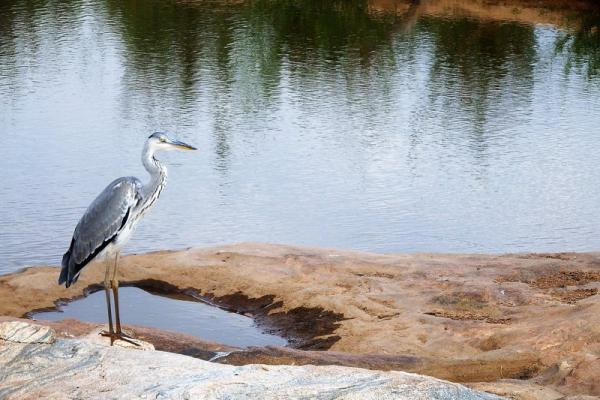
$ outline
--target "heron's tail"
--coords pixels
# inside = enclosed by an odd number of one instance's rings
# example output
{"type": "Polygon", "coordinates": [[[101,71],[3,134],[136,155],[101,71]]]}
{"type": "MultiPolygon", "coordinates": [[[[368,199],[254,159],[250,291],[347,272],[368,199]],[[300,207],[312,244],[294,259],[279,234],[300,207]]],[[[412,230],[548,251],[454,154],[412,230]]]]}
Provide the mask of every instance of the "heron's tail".
{"type": "Polygon", "coordinates": [[[71,254],[70,250],[63,255],[62,262],[62,267],[59,278],[58,283],[59,285],[66,284],[67,289],[69,287],[71,283],[69,279],[69,263],[71,254]]]}

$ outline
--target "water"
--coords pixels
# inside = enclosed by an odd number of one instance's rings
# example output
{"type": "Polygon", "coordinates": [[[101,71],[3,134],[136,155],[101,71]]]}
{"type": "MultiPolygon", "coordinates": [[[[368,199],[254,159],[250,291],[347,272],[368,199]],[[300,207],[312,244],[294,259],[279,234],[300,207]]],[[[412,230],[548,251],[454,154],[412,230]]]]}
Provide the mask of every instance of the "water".
{"type": "MultiPolygon", "coordinates": [[[[132,287],[124,287],[119,290],[121,321],[126,324],[145,326],[191,334],[206,340],[239,347],[277,345],[282,346],[288,344],[286,340],[280,337],[264,333],[252,323],[254,319],[196,301],[179,298],[175,299],[151,294],[141,289],[132,287]]],[[[40,320],[61,320],[65,318],[71,318],[84,321],[99,323],[107,323],[107,312],[104,291],[100,291],[61,307],[60,311],[36,313],[33,319],[40,320]]]]}
{"type": "Polygon", "coordinates": [[[170,180],[158,204],[139,227],[126,250],[132,252],[248,241],[275,242],[391,252],[492,252],[592,250],[600,249],[600,138],[600,13],[595,9],[575,9],[574,2],[534,2],[492,2],[437,0],[415,2],[373,1],[256,0],[240,2],[153,0],[3,0],[0,4],[0,227],[0,273],[5,273],[31,263],[59,264],[78,219],[89,203],[113,178],[129,174],[146,178],[138,157],[144,140],[153,131],[164,130],[200,148],[199,152],[171,153],[162,157],[170,169],[170,180]]]}

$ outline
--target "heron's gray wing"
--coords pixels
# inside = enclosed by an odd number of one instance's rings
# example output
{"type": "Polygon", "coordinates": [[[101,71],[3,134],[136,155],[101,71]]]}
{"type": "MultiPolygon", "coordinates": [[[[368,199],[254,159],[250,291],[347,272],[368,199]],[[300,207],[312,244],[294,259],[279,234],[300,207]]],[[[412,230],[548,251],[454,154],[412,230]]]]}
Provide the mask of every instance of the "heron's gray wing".
{"type": "Polygon", "coordinates": [[[70,247],[63,257],[59,284],[65,283],[67,288],[72,283],[76,281],[81,270],[113,240],[124,226],[131,214],[132,208],[136,206],[141,199],[141,184],[139,180],[133,177],[123,177],[115,180],[106,187],[90,205],[80,220],[75,229],[70,247]]]}

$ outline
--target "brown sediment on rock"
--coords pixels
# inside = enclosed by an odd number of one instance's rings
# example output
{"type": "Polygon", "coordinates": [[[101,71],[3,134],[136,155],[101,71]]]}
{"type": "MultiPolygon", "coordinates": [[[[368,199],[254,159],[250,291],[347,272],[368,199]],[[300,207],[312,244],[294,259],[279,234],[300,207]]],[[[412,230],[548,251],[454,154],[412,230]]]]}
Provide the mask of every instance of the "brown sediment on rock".
{"type": "Polygon", "coordinates": [[[442,311],[431,311],[424,314],[437,317],[450,318],[448,319],[467,321],[469,320],[474,321],[483,321],[487,323],[494,324],[509,324],[511,320],[510,318],[495,318],[487,315],[468,313],[470,312],[462,312],[462,313],[442,311]]]}
{"type": "MultiPolygon", "coordinates": [[[[448,369],[474,372],[454,373],[450,379],[472,382],[519,377],[524,379],[565,363],[570,371],[565,378],[535,383],[568,394],[600,394],[600,388],[580,381],[600,370],[600,326],[600,300],[596,290],[600,285],[596,278],[600,271],[600,253],[524,254],[506,255],[414,254],[387,255],[324,249],[247,243],[206,249],[192,249],[176,252],[161,252],[123,257],[119,268],[120,282],[162,292],[190,294],[223,307],[252,316],[273,332],[297,339],[291,345],[305,349],[328,349],[328,353],[348,353],[354,356],[351,363],[367,363],[377,357],[415,357],[419,360],[433,360],[427,374],[448,378],[448,369]],[[527,358],[522,354],[535,354],[537,358],[527,358]],[[461,364],[448,367],[453,360],[461,364]]],[[[48,267],[29,268],[21,272],[0,277],[0,314],[20,317],[35,309],[54,307],[57,302],[83,295],[104,280],[103,265],[95,264],[85,268],[77,284],[68,289],[55,285],[59,269],[48,267]]],[[[259,357],[277,359],[267,351],[259,357]]],[[[250,356],[237,354],[230,359],[250,356]]]]}
{"type": "Polygon", "coordinates": [[[521,352],[513,354],[501,351],[467,359],[435,359],[424,357],[401,355],[363,354],[352,354],[339,352],[303,351],[294,349],[274,347],[252,348],[247,350],[235,351],[217,360],[217,362],[236,365],[244,365],[252,363],[283,365],[338,365],[388,371],[397,370],[433,376],[456,382],[493,381],[500,379],[528,379],[535,375],[542,367],[538,355],[532,352],[521,352]]]}
{"type": "Polygon", "coordinates": [[[340,339],[340,336],[333,334],[340,325],[340,321],[344,320],[344,314],[338,313],[318,307],[297,307],[287,311],[274,312],[270,314],[259,314],[259,321],[266,319],[265,325],[270,325],[278,328],[273,332],[289,339],[292,346],[300,349],[311,350],[327,350],[340,339]]]}
{"type": "Polygon", "coordinates": [[[593,288],[589,289],[578,289],[572,290],[556,291],[552,293],[552,296],[558,299],[563,302],[570,304],[574,304],[583,299],[596,295],[598,292],[598,288],[593,288]]]}
{"type": "Polygon", "coordinates": [[[469,321],[482,321],[493,324],[509,324],[512,318],[506,317],[497,317],[503,313],[491,300],[490,293],[486,292],[468,291],[462,291],[458,290],[436,296],[431,300],[434,305],[444,306],[445,310],[432,310],[424,313],[428,315],[456,320],[469,321]]]}
{"type": "MultiPolygon", "coordinates": [[[[600,283],[600,271],[590,271],[574,269],[558,269],[555,267],[548,270],[538,271],[533,270],[527,271],[522,270],[513,272],[512,274],[502,276],[496,279],[497,282],[521,282],[542,290],[554,298],[567,304],[574,304],[581,300],[594,296],[598,293],[598,287],[585,288],[581,288],[581,286],[600,283]]],[[[565,261],[569,261],[574,257],[563,254],[552,255],[542,254],[540,256],[551,259],[565,261]]]]}
{"type": "Polygon", "coordinates": [[[560,288],[568,286],[578,286],[585,285],[591,282],[600,282],[600,271],[594,271],[569,270],[565,271],[560,271],[550,274],[541,276],[532,282],[533,285],[541,289],[556,288],[560,288]]]}
{"type": "MultiPolygon", "coordinates": [[[[502,274],[495,279],[496,283],[511,282],[520,282],[541,289],[563,288],[569,286],[581,286],[596,282],[600,282],[600,272],[592,270],[582,270],[578,269],[574,266],[565,263],[561,265],[555,264],[548,265],[543,268],[529,269],[517,268],[507,274],[502,274]]],[[[529,257],[522,257],[529,259],[529,257]]]]}

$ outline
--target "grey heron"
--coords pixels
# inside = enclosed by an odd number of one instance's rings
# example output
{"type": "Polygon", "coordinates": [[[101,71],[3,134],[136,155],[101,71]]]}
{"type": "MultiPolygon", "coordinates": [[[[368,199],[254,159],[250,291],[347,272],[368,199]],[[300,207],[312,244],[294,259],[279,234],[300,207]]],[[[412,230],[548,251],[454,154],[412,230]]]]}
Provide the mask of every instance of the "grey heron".
{"type": "Polygon", "coordinates": [[[196,150],[193,146],[171,138],[166,133],[158,132],[148,137],[142,150],[142,164],[151,176],[147,184],[134,177],[122,177],[115,180],[104,189],[88,207],[76,226],[69,249],[62,258],[62,266],[58,283],[67,287],[76,282],[83,268],[94,259],[105,259],[106,267],[104,285],[108,312],[109,330],[100,333],[111,338],[111,345],[117,339],[127,340],[128,336],[122,332],[119,311],[117,268],[120,251],[133,232],[136,225],[157,200],[166,184],[167,170],[155,157],[156,151],[166,151],[178,149],[189,150],[196,150]],[[113,293],[115,316],[115,327],[113,328],[110,293],[111,289],[113,293]]]}

